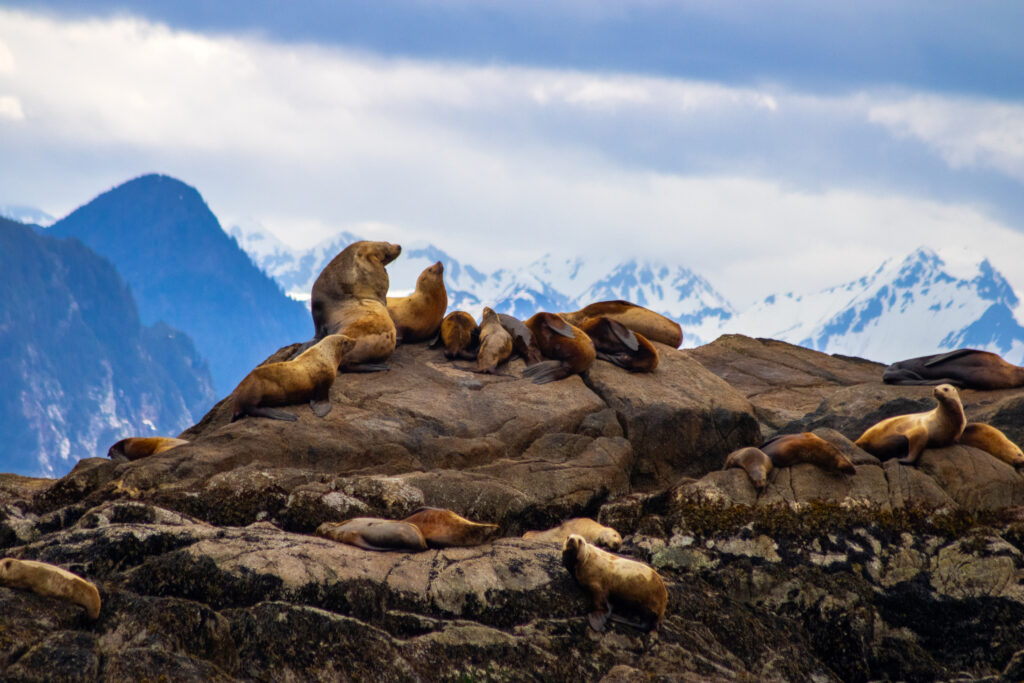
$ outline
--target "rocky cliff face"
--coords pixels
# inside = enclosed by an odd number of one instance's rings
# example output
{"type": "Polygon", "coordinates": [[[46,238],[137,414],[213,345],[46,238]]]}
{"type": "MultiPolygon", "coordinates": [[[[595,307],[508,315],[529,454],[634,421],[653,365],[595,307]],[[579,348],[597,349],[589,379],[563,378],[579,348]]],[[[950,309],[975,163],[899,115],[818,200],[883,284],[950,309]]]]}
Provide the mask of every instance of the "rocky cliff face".
{"type": "MultiPolygon", "coordinates": [[[[1024,672],[1024,476],[982,452],[959,446],[925,452],[917,469],[879,462],[852,444],[863,424],[884,415],[929,408],[928,387],[885,387],[880,365],[733,335],[689,352],[661,348],[663,361],[652,375],[634,375],[600,363],[585,376],[545,385],[463,372],[423,345],[398,348],[387,374],[339,376],[332,391],[333,411],[322,421],[301,405],[296,423],[247,418],[231,424],[226,401],[182,435],[193,443],[132,464],[89,459],[60,481],[0,475],[0,554],[57,563],[97,582],[105,602],[98,622],[90,623],[79,608],[0,586],[0,677],[9,680],[145,679],[165,675],[176,680],[643,680],[650,675],[696,680],[1019,680],[1024,672]],[[641,634],[619,624],[599,635],[586,626],[587,598],[561,565],[560,548],[518,538],[522,532],[577,515],[593,515],[625,535],[622,552],[658,567],[670,590],[666,620],[656,635],[641,634]],[[366,515],[400,518],[425,503],[500,525],[503,537],[485,547],[375,554],[311,535],[318,523],[366,515]],[[758,493],[741,470],[719,470],[725,454],[777,432],[811,429],[846,452],[858,466],[856,475],[832,475],[805,464],[773,472],[767,490],[758,493]]],[[[1020,442],[1024,391],[962,392],[969,419],[989,420],[1020,442]]]]}

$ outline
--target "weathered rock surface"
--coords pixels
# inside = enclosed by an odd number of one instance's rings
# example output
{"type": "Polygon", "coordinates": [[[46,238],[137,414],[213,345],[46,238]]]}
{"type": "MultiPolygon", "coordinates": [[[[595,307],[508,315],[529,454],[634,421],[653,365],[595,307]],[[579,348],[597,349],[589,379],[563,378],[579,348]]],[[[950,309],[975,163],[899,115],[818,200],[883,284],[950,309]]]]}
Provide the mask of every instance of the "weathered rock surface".
{"type": "MultiPolygon", "coordinates": [[[[94,623],[77,606],[0,586],[0,680],[643,680],[662,677],[684,680],[1014,680],[1024,666],[1024,476],[983,452],[960,446],[926,451],[917,468],[879,461],[852,444],[869,419],[931,407],[928,387],[886,387],[878,364],[817,353],[778,342],[730,336],[690,352],[665,349],[656,373],[634,375],[600,362],[584,376],[540,386],[516,379],[524,366],[514,360],[504,378],[465,373],[425,346],[400,347],[387,373],[339,376],[332,391],[333,410],[324,420],[296,405],[297,423],[247,418],[231,424],[227,400],[183,435],[193,443],[131,464],[89,458],[57,482],[0,475],[0,554],[56,563],[97,583],[104,602],[94,623]],[[562,566],[559,547],[518,538],[522,531],[589,514],[624,534],[623,553],[658,567],[670,590],[666,620],[657,634],[640,634],[619,623],[599,635],[587,627],[588,598],[562,566]],[[484,547],[376,554],[312,535],[319,523],[359,516],[402,518],[424,504],[447,507],[474,520],[499,523],[503,537],[484,547]],[[856,464],[856,475],[836,475],[805,465],[773,470],[766,490],[758,492],[741,469],[719,470],[726,454],[774,433],[810,430],[836,445],[856,464]]],[[[1024,392],[963,392],[968,415],[1007,429],[1024,410],[1024,392]]]]}

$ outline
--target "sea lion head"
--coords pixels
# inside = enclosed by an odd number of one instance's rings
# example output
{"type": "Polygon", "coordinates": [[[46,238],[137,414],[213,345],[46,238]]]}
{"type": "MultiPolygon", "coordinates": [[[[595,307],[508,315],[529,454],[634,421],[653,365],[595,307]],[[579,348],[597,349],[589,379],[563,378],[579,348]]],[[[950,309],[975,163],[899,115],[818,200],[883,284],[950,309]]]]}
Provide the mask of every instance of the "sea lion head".
{"type": "Polygon", "coordinates": [[[439,261],[424,270],[421,274],[420,279],[424,278],[426,276],[433,278],[438,278],[443,276],[444,270],[443,262],[439,261]]]}
{"type": "Polygon", "coordinates": [[[356,344],[356,340],[341,334],[332,334],[327,336],[320,342],[328,353],[337,359],[339,364],[341,360],[356,344]]]}
{"type": "Polygon", "coordinates": [[[571,574],[575,575],[575,570],[579,563],[584,561],[587,553],[587,542],[582,536],[575,534],[571,534],[564,542],[562,550],[562,556],[563,564],[571,574]]]}
{"type": "Polygon", "coordinates": [[[957,405],[962,405],[957,389],[952,384],[942,384],[935,387],[933,391],[934,398],[940,402],[945,404],[954,403],[957,405]]]}
{"type": "Polygon", "coordinates": [[[598,536],[596,540],[597,544],[609,550],[616,551],[621,547],[622,543],[621,535],[616,530],[609,528],[605,528],[598,536]]]}

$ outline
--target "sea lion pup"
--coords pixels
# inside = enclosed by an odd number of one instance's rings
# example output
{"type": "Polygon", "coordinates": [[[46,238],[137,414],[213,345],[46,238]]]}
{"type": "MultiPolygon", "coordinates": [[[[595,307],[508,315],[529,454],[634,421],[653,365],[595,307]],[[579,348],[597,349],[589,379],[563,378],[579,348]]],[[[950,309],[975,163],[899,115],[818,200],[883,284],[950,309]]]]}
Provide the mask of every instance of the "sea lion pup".
{"type": "Polygon", "coordinates": [[[382,242],[358,241],[345,248],[321,271],[312,288],[311,308],[315,331],[314,342],[332,334],[343,334],[356,340],[356,346],[348,352],[342,362],[342,369],[346,371],[372,371],[387,370],[387,365],[383,363],[392,353],[396,344],[396,329],[386,305],[386,295],[389,288],[389,279],[385,267],[402,253],[399,245],[382,242]]]}
{"type": "Polygon", "coordinates": [[[528,367],[542,361],[542,354],[531,332],[522,321],[510,315],[497,313],[502,326],[512,337],[514,351],[524,360],[528,367]]]}
{"type": "Polygon", "coordinates": [[[852,462],[833,444],[810,432],[777,435],[760,446],[760,450],[770,458],[773,468],[786,467],[801,463],[810,463],[829,471],[855,475],[856,469],[852,462]]]}
{"type": "Polygon", "coordinates": [[[427,544],[419,528],[409,522],[371,518],[354,518],[340,523],[326,522],[320,525],[316,531],[317,535],[339,542],[369,550],[378,551],[405,550],[422,551],[427,550],[427,544]]]}
{"type": "Polygon", "coordinates": [[[1004,434],[1001,430],[984,423],[971,422],[966,424],[963,432],[959,438],[957,443],[983,450],[1000,460],[1019,470],[1024,469],[1024,452],[1004,434]]]}
{"type": "Polygon", "coordinates": [[[438,336],[431,345],[444,344],[444,356],[449,360],[460,358],[471,361],[477,357],[469,350],[479,342],[479,328],[475,320],[469,313],[462,311],[455,311],[445,316],[441,323],[438,336]]]}
{"type": "Polygon", "coordinates": [[[0,560],[0,585],[5,585],[20,589],[30,590],[40,595],[62,599],[81,605],[91,619],[98,619],[101,603],[99,592],[94,584],[73,573],[54,565],[37,561],[5,558],[0,560]]]}
{"type": "Polygon", "coordinates": [[[112,445],[108,450],[107,456],[113,460],[132,461],[167,451],[177,446],[189,443],[187,440],[167,437],[130,437],[121,440],[112,445]]]}
{"type": "Polygon", "coordinates": [[[659,358],[657,350],[642,334],[635,332],[613,319],[602,316],[585,320],[579,327],[592,339],[599,359],[612,363],[631,372],[651,372],[658,366],[659,358]]]}
{"type": "Polygon", "coordinates": [[[744,469],[755,487],[760,491],[767,487],[767,477],[773,468],[772,460],[764,451],[755,447],[745,447],[729,453],[724,464],[723,469],[735,467],[744,469]]]}
{"type": "Polygon", "coordinates": [[[309,400],[312,411],[319,417],[325,417],[331,410],[329,394],[337,373],[338,365],[348,352],[355,347],[357,341],[343,335],[333,334],[325,337],[319,342],[292,360],[270,363],[256,368],[246,376],[235,390],[232,417],[232,422],[246,415],[292,421],[298,419],[293,413],[271,407],[294,404],[309,400]]]}
{"type": "Polygon", "coordinates": [[[479,332],[480,343],[477,355],[477,373],[498,374],[496,366],[508,360],[513,351],[513,342],[511,334],[503,327],[496,313],[490,307],[484,307],[479,332]]]}
{"type": "Polygon", "coordinates": [[[428,546],[434,548],[479,546],[489,541],[498,534],[499,526],[494,524],[477,523],[464,518],[450,510],[430,507],[421,507],[403,521],[419,529],[428,546]]]}
{"type": "Polygon", "coordinates": [[[676,348],[680,346],[683,340],[683,334],[680,324],[654,311],[624,300],[612,300],[593,303],[577,311],[562,315],[572,325],[579,325],[587,319],[602,316],[614,319],[635,332],[639,332],[648,339],[676,348]]]}
{"type": "Polygon", "coordinates": [[[557,314],[546,312],[539,312],[523,323],[533,335],[543,355],[554,360],[541,362],[528,367],[523,373],[523,377],[532,378],[534,383],[541,384],[557,380],[586,371],[593,363],[596,356],[596,351],[590,338],[580,329],[568,323],[557,314]]]}
{"type": "Polygon", "coordinates": [[[971,349],[960,349],[949,352],[899,361],[888,366],[883,372],[883,382],[896,385],[926,385],[949,384],[959,387],[986,390],[1013,388],[1024,386],[1024,368],[1007,362],[995,353],[971,349]]]}
{"type": "Polygon", "coordinates": [[[616,551],[621,547],[622,539],[619,533],[615,529],[600,524],[590,518],[571,518],[552,528],[545,531],[526,531],[521,538],[561,544],[571,535],[577,535],[583,538],[589,543],[600,546],[612,551],[616,551]]]}
{"type": "Polygon", "coordinates": [[[410,343],[425,340],[434,336],[438,331],[448,305],[448,299],[443,277],[444,265],[439,261],[422,271],[417,280],[415,290],[411,295],[404,297],[386,297],[387,310],[395,325],[397,343],[410,343]]]}
{"type": "Polygon", "coordinates": [[[939,448],[951,445],[960,437],[967,423],[957,389],[947,383],[934,388],[933,395],[938,401],[936,408],[930,411],[896,416],[885,419],[869,428],[855,441],[857,446],[883,460],[907,454],[898,461],[904,464],[915,464],[925,448],[939,448]]]}
{"type": "Polygon", "coordinates": [[[639,611],[646,623],[639,624],[621,619],[624,623],[650,631],[655,629],[663,622],[667,599],[667,590],[663,581],[654,569],[643,563],[611,554],[589,543],[580,535],[572,534],[565,541],[562,552],[563,564],[580,585],[591,593],[593,610],[588,615],[589,625],[596,631],[603,631],[613,608],[631,607],[639,611]]]}

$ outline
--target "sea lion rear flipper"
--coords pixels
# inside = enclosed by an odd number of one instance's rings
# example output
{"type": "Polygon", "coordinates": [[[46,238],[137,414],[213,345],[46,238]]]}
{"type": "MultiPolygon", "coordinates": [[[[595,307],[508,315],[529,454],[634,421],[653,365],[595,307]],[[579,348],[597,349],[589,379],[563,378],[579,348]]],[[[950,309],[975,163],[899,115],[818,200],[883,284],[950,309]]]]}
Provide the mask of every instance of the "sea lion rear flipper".
{"type": "Polygon", "coordinates": [[[338,370],[342,372],[353,373],[366,373],[386,371],[390,370],[390,366],[385,363],[357,363],[359,364],[344,365],[338,370]]]}
{"type": "Polygon", "coordinates": [[[575,338],[575,335],[570,325],[562,319],[556,316],[547,316],[545,319],[545,324],[552,332],[571,339],[575,338]]]}
{"type": "Polygon", "coordinates": [[[617,321],[611,319],[607,319],[610,328],[616,338],[631,351],[637,351],[639,347],[639,343],[635,334],[629,329],[617,321]]]}
{"type": "Polygon", "coordinates": [[[935,355],[923,364],[926,367],[931,367],[942,363],[951,360],[967,355],[971,355],[979,353],[979,351],[975,349],[958,349],[947,353],[935,355]]]}
{"type": "Polygon", "coordinates": [[[631,369],[627,359],[623,358],[621,354],[610,354],[599,351],[595,353],[597,358],[613,364],[624,369],[631,369]]]}
{"type": "Polygon", "coordinates": [[[332,410],[332,405],[329,399],[324,399],[320,400],[310,400],[310,406],[315,415],[321,418],[325,417],[332,410]]]}
{"type": "Polygon", "coordinates": [[[926,379],[919,374],[911,370],[902,368],[893,368],[891,366],[883,372],[883,382],[888,384],[900,386],[935,386],[943,384],[950,384],[962,388],[964,385],[962,381],[958,379],[948,378],[926,379]]]}
{"type": "Polygon", "coordinates": [[[439,329],[437,333],[433,338],[428,344],[428,348],[436,348],[442,344],[442,339],[441,334],[439,329]]]}
{"type": "Polygon", "coordinates": [[[287,421],[297,421],[297,416],[284,410],[261,406],[251,408],[246,412],[251,416],[268,418],[287,421]]]}
{"type": "Polygon", "coordinates": [[[523,373],[523,378],[531,378],[535,384],[543,384],[562,379],[566,377],[570,374],[568,370],[561,361],[554,360],[550,360],[535,364],[525,369],[523,373]]]}

